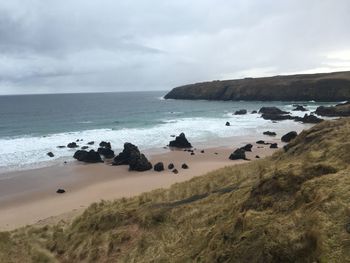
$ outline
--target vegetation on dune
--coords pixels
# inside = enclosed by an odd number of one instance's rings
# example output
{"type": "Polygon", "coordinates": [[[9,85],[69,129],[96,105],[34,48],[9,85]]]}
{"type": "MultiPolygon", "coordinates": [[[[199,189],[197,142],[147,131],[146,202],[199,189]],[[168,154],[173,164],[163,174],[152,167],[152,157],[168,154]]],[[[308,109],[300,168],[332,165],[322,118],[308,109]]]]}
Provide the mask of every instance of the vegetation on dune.
{"type": "Polygon", "coordinates": [[[350,262],[350,256],[350,215],[350,178],[349,174],[350,152],[350,119],[345,118],[335,121],[326,121],[302,133],[282,150],[268,158],[240,165],[224,168],[184,183],[175,184],[169,190],[156,190],[133,198],[102,202],[93,204],[71,224],[62,224],[37,228],[32,226],[0,234],[0,254],[1,262],[350,262]]]}

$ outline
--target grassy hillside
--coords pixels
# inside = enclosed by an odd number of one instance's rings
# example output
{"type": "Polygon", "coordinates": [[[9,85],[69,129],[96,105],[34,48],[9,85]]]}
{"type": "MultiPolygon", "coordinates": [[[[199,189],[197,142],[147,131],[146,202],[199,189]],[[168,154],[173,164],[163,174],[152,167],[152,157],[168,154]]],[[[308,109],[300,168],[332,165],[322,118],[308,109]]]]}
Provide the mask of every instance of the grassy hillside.
{"type": "Polygon", "coordinates": [[[311,100],[320,101],[341,101],[350,99],[350,71],[343,72],[312,74],[289,75],[259,78],[249,78],[241,79],[206,82],[199,83],[182,86],[173,89],[164,97],[167,99],[184,99],[227,100],[270,101],[307,101],[311,100]]]}
{"type": "Polygon", "coordinates": [[[350,143],[348,139],[350,135],[350,119],[345,118],[332,122],[326,121],[301,134],[283,150],[279,151],[269,158],[237,166],[227,167],[204,176],[195,178],[187,182],[174,185],[168,190],[158,190],[133,198],[93,204],[71,224],[62,224],[40,228],[28,227],[0,234],[0,254],[1,262],[350,262],[350,235],[345,228],[350,222],[350,143]]]}

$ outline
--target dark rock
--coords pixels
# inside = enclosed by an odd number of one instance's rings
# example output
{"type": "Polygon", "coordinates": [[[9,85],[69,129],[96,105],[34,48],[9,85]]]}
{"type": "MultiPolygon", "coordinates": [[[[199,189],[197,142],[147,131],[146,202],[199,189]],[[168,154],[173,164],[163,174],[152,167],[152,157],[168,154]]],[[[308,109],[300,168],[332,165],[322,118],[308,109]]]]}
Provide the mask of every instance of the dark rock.
{"type": "Polygon", "coordinates": [[[129,162],[132,154],[140,154],[138,147],[130,143],[126,143],[125,142],[123,151],[117,156],[115,157],[113,161],[113,165],[129,165],[129,162]]]}
{"type": "Polygon", "coordinates": [[[159,162],[155,164],[154,167],[154,171],[158,171],[159,172],[164,170],[164,166],[163,162],[159,162]]]}
{"type": "Polygon", "coordinates": [[[64,164],[67,164],[67,161],[64,161],[64,164]]]}
{"type": "Polygon", "coordinates": [[[183,163],[181,167],[183,168],[181,169],[188,169],[189,168],[187,164],[185,163],[184,164],[183,163]]]}
{"type": "Polygon", "coordinates": [[[241,159],[243,160],[247,160],[245,153],[246,152],[242,149],[236,149],[229,157],[230,160],[237,160],[241,159]]]}
{"type": "Polygon", "coordinates": [[[109,148],[100,147],[99,149],[98,147],[98,153],[108,159],[113,158],[115,156],[114,151],[109,148]]]}
{"type": "Polygon", "coordinates": [[[290,112],[283,111],[280,109],[276,107],[262,107],[259,111],[259,113],[263,114],[274,115],[278,115],[287,114],[290,112]]]}
{"type": "Polygon", "coordinates": [[[129,170],[134,171],[146,171],[152,169],[152,165],[145,156],[144,154],[136,153],[132,153],[130,157],[129,164],[129,170]]]}
{"type": "Polygon", "coordinates": [[[90,152],[83,150],[80,150],[76,151],[73,157],[74,158],[78,160],[78,161],[90,163],[96,163],[103,162],[99,153],[93,150],[88,151],[90,152]]]}
{"type": "Polygon", "coordinates": [[[270,136],[274,136],[278,135],[274,132],[268,131],[263,132],[264,135],[270,136]]]}
{"type": "Polygon", "coordinates": [[[242,115],[247,114],[247,110],[243,109],[235,111],[234,115],[242,115]]]}
{"type": "Polygon", "coordinates": [[[52,158],[53,156],[54,158],[54,154],[52,152],[48,152],[47,155],[52,158]]]}
{"type": "Polygon", "coordinates": [[[170,135],[170,137],[176,137],[176,135],[170,135]]]}
{"type": "Polygon", "coordinates": [[[98,145],[101,147],[108,148],[106,149],[111,149],[111,144],[112,143],[103,141],[98,145]]]}
{"type": "Polygon", "coordinates": [[[266,120],[278,121],[287,120],[291,120],[295,118],[289,115],[285,115],[273,114],[262,114],[261,117],[266,120]]]}
{"type": "Polygon", "coordinates": [[[326,106],[321,106],[316,109],[315,113],[320,116],[335,117],[346,117],[350,116],[350,103],[346,102],[348,103],[337,104],[336,106],[324,107],[326,106]]]}
{"type": "Polygon", "coordinates": [[[312,114],[308,115],[309,114],[305,114],[304,117],[300,118],[302,117],[295,117],[295,121],[299,121],[303,123],[309,123],[314,124],[319,123],[323,121],[323,119],[319,118],[316,116],[312,114]]]}
{"type": "Polygon", "coordinates": [[[90,145],[94,145],[95,142],[93,141],[91,141],[86,144],[90,145]]]}
{"type": "Polygon", "coordinates": [[[191,155],[195,155],[195,153],[193,152],[191,152],[191,155]]]}
{"type": "Polygon", "coordinates": [[[70,148],[75,148],[80,147],[75,143],[77,142],[72,142],[68,144],[67,147],[70,148]]]}
{"type": "Polygon", "coordinates": [[[61,194],[65,193],[66,191],[63,189],[58,189],[56,192],[56,193],[61,194]]]}
{"type": "Polygon", "coordinates": [[[230,122],[226,122],[225,126],[230,126],[230,122]]]}
{"type": "Polygon", "coordinates": [[[286,134],[281,137],[281,141],[285,142],[289,142],[295,138],[297,137],[297,132],[293,131],[290,132],[286,134]]]}
{"type": "Polygon", "coordinates": [[[66,146],[58,146],[56,147],[61,149],[63,148],[66,148],[66,146]]]}
{"type": "Polygon", "coordinates": [[[201,150],[201,153],[205,153],[205,151],[203,150],[201,150]]]}
{"type": "Polygon", "coordinates": [[[250,113],[253,114],[259,113],[255,110],[254,110],[250,113]]]}
{"type": "Polygon", "coordinates": [[[276,143],[271,143],[270,148],[274,149],[278,148],[278,144],[276,143]]]}
{"type": "Polygon", "coordinates": [[[247,151],[251,152],[252,150],[253,145],[252,144],[249,144],[245,145],[246,146],[239,148],[242,149],[245,151],[247,151]]]}
{"type": "Polygon", "coordinates": [[[168,168],[169,170],[174,169],[174,164],[172,163],[171,162],[168,166],[168,168]]]}
{"type": "Polygon", "coordinates": [[[307,109],[301,105],[295,105],[295,109],[294,107],[293,111],[307,111],[307,109]]]}
{"type": "Polygon", "coordinates": [[[82,146],[81,149],[84,150],[88,149],[90,147],[88,146],[82,146]]]}
{"type": "Polygon", "coordinates": [[[176,169],[175,169],[171,171],[175,174],[178,174],[178,170],[176,169]]]}
{"type": "Polygon", "coordinates": [[[255,158],[260,158],[260,156],[258,155],[256,155],[255,158]]]}
{"type": "Polygon", "coordinates": [[[170,147],[183,148],[192,148],[192,146],[188,141],[186,138],[184,133],[181,133],[180,135],[175,138],[175,140],[171,141],[170,141],[169,145],[170,147]]]}
{"type": "Polygon", "coordinates": [[[213,154],[218,155],[218,153],[216,152],[213,154]]]}
{"type": "Polygon", "coordinates": [[[261,144],[266,145],[269,143],[264,142],[266,141],[260,140],[255,142],[257,143],[255,144],[261,144]]]}

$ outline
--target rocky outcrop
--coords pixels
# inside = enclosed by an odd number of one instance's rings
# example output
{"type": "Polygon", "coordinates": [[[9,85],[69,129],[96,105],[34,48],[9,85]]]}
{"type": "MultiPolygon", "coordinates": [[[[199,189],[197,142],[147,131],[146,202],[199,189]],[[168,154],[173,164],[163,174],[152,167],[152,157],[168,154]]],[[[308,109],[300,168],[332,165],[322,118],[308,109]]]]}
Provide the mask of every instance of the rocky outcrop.
{"type": "Polygon", "coordinates": [[[253,145],[251,144],[246,144],[248,145],[244,145],[246,146],[239,148],[245,151],[247,151],[251,152],[252,150],[253,145]]]}
{"type": "Polygon", "coordinates": [[[262,107],[259,111],[259,113],[263,114],[274,115],[288,114],[289,112],[284,111],[276,107],[262,107]]]}
{"type": "Polygon", "coordinates": [[[76,151],[73,157],[79,161],[89,163],[96,163],[103,162],[99,153],[93,150],[88,151],[90,152],[83,150],[80,150],[76,151]]]}
{"type": "Polygon", "coordinates": [[[77,142],[70,142],[72,143],[68,143],[67,147],[70,148],[75,148],[80,147],[75,143],[77,142]]]}
{"type": "Polygon", "coordinates": [[[317,115],[331,117],[346,117],[350,116],[350,103],[346,102],[348,103],[339,104],[334,106],[327,107],[323,106],[318,107],[315,112],[317,115]]]}
{"type": "Polygon", "coordinates": [[[308,115],[309,114],[305,114],[304,117],[294,117],[295,122],[296,121],[299,121],[303,123],[306,123],[315,124],[319,123],[323,121],[323,119],[319,118],[316,116],[312,114],[308,115]]]}
{"type": "Polygon", "coordinates": [[[307,74],[258,78],[249,78],[234,80],[216,81],[199,83],[187,85],[175,88],[163,97],[166,99],[185,99],[196,100],[200,99],[211,100],[232,100],[236,101],[240,100],[257,101],[308,101],[312,100],[319,101],[342,101],[350,99],[350,71],[346,72],[342,72],[315,74],[307,74]]]}
{"type": "Polygon", "coordinates": [[[98,145],[101,147],[102,147],[106,148],[111,149],[111,144],[112,143],[103,141],[98,145]]]}
{"type": "Polygon", "coordinates": [[[113,165],[129,165],[129,170],[142,171],[144,171],[152,169],[152,165],[147,159],[144,154],[143,154],[139,151],[138,147],[130,143],[126,143],[125,142],[123,151],[117,156],[113,159],[113,165]]]}
{"type": "Polygon", "coordinates": [[[170,141],[169,145],[170,147],[183,148],[192,148],[192,146],[188,141],[184,133],[181,133],[180,135],[175,138],[175,140],[171,141],[170,141]]]}

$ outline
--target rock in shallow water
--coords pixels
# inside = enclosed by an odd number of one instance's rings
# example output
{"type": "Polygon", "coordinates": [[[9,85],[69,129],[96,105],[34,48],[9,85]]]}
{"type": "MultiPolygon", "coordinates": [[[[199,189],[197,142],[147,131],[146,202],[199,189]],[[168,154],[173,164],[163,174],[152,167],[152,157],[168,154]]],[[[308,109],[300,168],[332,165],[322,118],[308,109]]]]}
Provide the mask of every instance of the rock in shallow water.
{"type": "Polygon", "coordinates": [[[53,156],[54,158],[54,154],[52,152],[48,152],[47,155],[52,158],[53,156]]]}

